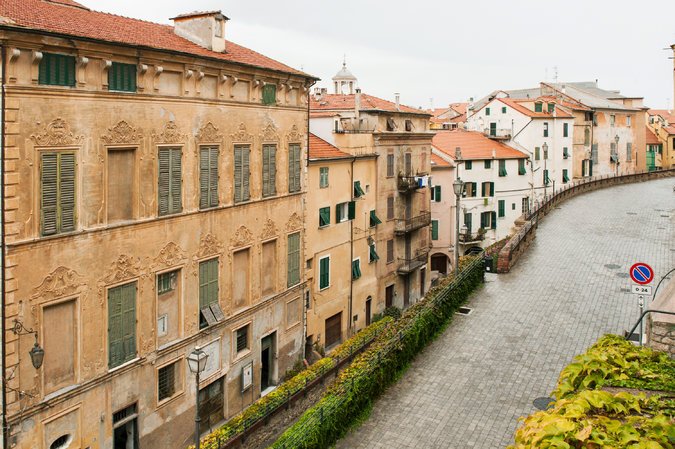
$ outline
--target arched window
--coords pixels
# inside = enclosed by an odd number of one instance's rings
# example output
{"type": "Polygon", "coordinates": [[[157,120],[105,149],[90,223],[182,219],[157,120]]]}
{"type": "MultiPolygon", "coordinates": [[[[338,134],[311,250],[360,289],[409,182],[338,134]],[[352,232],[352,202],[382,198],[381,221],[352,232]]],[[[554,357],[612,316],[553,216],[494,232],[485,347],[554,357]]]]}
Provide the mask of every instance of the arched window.
{"type": "Polygon", "coordinates": [[[69,447],[71,442],[72,442],[72,435],[68,434],[66,434],[59,437],[55,440],[53,441],[49,447],[51,449],[65,449],[69,447]]]}

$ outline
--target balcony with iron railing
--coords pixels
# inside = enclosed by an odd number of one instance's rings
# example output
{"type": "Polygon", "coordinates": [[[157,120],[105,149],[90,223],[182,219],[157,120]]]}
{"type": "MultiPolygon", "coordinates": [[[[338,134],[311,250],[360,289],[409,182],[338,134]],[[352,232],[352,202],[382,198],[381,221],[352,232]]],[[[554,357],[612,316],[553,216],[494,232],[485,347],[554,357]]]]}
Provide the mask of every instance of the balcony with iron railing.
{"type": "Polygon", "coordinates": [[[397,268],[397,274],[402,275],[406,275],[410,273],[419,268],[427,263],[429,254],[430,251],[428,247],[424,247],[417,250],[415,256],[410,258],[399,258],[398,260],[399,264],[397,268]]]}
{"type": "Polygon", "coordinates": [[[431,213],[422,211],[419,215],[410,218],[404,219],[397,219],[395,223],[395,228],[394,230],[396,235],[404,235],[406,234],[430,225],[431,223],[431,213]]]}
{"type": "Polygon", "coordinates": [[[503,140],[509,140],[512,134],[512,130],[510,129],[484,128],[484,135],[492,139],[503,140]]]}
{"type": "Polygon", "coordinates": [[[409,193],[417,190],[424,187],[424,180],[427,174],[428,173],[419,173],[415,175],[408,175],[399,173],[398,178],[398,191],[401,193],[409,193]]]}
{"type": "Polygon", "coordinates": [[[467,232],[459,232],[459,242],[462,244],[472,244],[480,242],[484,240],[485,236],[485,232],[479,232],[475,233],[467,232]]]}

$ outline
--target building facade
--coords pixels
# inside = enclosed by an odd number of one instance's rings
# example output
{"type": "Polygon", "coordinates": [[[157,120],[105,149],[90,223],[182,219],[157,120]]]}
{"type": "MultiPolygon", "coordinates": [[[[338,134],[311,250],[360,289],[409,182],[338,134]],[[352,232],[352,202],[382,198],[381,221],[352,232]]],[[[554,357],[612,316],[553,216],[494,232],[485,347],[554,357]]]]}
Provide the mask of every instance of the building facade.
{"type": "Polygon", "coordinates": [[[666,169],[675,167],[675,112],[666,110],[650,110],[647,113],[647,124],[646,157],[648,170],[666,169]]]}
{"type": "Polygon", "coordinates": [[[456,170],[434,170],[433,182],[432,215],[438,222],[431,225],[441,231],[433,236],[433,253],[440,260],[440,254],[445,252],[452,261],[452,255],[446,252],[446,243],[449,239],[454,244],[453,234],[448,238],[446,232],[452,232],[455,219],[454,207],[446,203],[454,200],[455,195],[452,186],[453,179],[438,179],[445,176],[454,174],[464,182],[464,190],[460,202],[460,217],[459,250],[462,255],[484,248],[512,234],[514,229],[516,220],[528,211],[532,190],[530,180],[531,165],[526,154],[488,137],[483,132],[456,130],[438,132],[434,137],[433,142],[434,154],[446,160],[452,160],[456,170]]]}
{"type": "Polygon", "coordinates": [[[429,130],[429,114],[424,111],[401,105],[397,96],[396,101],[392,102],[362,93],[358,88],[354,94],[328,93],[326,89],[317,89],[310,99],[310,131],[349,155],[377,154],[377,179],[375,185],[376,213],[382,222],[376,229],[376,247],[381,257],[377,264],[378,302],[383,301],[385,307],[395,306],[405,308],[422,297],[429,287],[428,260],[430,245],[430,220],[428,178],[430,171],[431,141],[433,134],[429,130]]]}
{"type": "Polygon", "coordinates": [[[304,239],[303,225],[307,139],[307,91],[314,78],[225,40],[226,17],[216,11],[175,17],[172,27],[92,11],[74,2],[11,0],[0,4],[0,16],[11,19],[0,24],[5,92],[3,138],[5,195],[4,366],[6,405],[4,412],[7,447],[51,449],[66,447],[109,448],[151,448],[182,447],[194,438],[195,379],[185,358],[198,346],[209,355],[199,386],[203,432],[248,406],[303,356],[304,239]],[[35,343],[44,350],[44,362],[36,369],[27,355],[35,343]]]}
{"type": "Polygon", "coordinates": [[[307,313],[307,343],[328,351],[353,333],[369,325],[374,314],[383,311],[384,303],[378,300],[377,265],[382,262],[376,243],[376,232],[382,221],[376,211],[377,155],[364,154],[353,156],[340,150],[317,136],[310,133],[306,227],[307,241],[306,245],[307,283],[310,294],[307,313]]]}

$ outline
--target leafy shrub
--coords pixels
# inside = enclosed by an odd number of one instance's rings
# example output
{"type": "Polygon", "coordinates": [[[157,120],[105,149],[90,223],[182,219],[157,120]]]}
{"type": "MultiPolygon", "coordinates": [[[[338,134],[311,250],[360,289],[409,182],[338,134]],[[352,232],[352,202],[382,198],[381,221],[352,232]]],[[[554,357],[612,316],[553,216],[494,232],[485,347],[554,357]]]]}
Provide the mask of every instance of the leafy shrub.
{"type": "Polygon", "coordinates": [[[401,310],[398,307],[392,306],[386,308],[383,312],[383,316],[387,316],[393,318],[394,320],[398,320],[401,316],[402,314],[401,310]]]}

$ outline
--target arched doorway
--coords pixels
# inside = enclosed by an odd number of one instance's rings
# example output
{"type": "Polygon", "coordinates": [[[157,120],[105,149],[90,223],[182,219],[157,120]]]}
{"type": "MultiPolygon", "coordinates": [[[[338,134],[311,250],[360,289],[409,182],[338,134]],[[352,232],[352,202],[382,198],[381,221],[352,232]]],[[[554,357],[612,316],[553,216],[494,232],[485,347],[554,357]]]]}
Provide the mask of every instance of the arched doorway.
{"type": "Polygon", "coordinates": [[[436,253],[431,256],[431,270],[436,271],[443,274],[447,274],[448,269],[448,265],[449,259],[447,255],[442,253],[436,253]]]}

